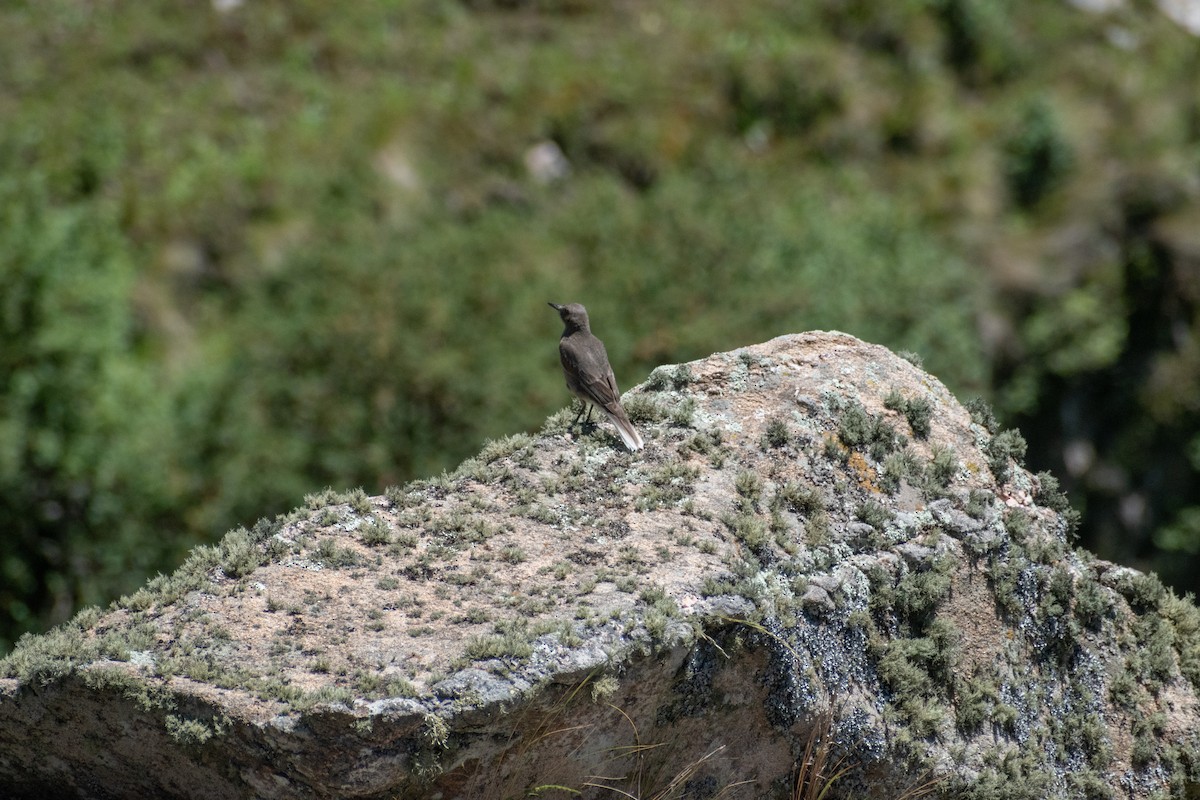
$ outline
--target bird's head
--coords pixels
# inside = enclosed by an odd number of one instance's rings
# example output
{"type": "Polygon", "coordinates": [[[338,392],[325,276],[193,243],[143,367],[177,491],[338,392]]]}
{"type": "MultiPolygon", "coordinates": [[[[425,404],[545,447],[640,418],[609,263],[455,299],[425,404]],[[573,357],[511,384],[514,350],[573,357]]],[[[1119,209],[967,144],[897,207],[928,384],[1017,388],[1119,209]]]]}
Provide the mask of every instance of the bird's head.
{"type": "Polygon", "coordinates": [[[566,332],[577,330],[590,331],[589,321],[586,309],[582,304],[574,303],[563,305],[552,303],[547,303],[558,312],[566,328],[566,332]]]}

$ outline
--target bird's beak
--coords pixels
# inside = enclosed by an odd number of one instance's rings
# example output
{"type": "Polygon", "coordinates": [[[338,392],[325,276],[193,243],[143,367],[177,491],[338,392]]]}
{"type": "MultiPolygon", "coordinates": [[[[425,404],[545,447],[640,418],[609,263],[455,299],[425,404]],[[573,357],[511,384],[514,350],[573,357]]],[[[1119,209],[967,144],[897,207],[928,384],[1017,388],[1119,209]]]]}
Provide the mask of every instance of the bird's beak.
{"type": "Polygon", "coordinates": [[[548,305],[553,308],[557,311],[561,312],[563,306],[552,302],[547,302],[548,305]]]}

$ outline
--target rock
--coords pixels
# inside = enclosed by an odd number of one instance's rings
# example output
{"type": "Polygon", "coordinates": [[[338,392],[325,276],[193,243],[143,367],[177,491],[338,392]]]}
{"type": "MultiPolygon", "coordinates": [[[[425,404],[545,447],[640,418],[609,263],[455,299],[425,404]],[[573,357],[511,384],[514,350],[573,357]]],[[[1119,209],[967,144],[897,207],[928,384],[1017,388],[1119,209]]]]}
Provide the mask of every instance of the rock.
{"type": "Polygon", "coordinates": [[[1200,789],[1200,611],[1148,575],[1073,551],[1057,512],[1034,505],[1031,476],[1015,464],[1001,487],[990,473],[986,436],[939,381],[884,349],[839,333],[806,333],[656,371],[624,398],[648,445],[627,454],[608,426],[569,436],[569,410],[550,418],[541,433],[492,442],[453,474],[389,490],[383,497],[323,492],[289,515],[235,532],[106,610],[91,609],[54,631],[24,640],[0,665],[0,784],[5,798],[263,798],[792,797],[809,781],[829,797],[916,797],[925,784],[953,797],[1152,797],[1200,789]],[[929,431],[918,433],[883,401],[891,392],[929,404],[929,431]],[[824,774],[802,756],[806,750],[827,759],[824,774]]]}
{"type": "Polygon", "coordinates": [[[801,604],[805,610],[818,615],[823,612],[832,611],[837,607],[828,590],[821,586],[814,584],[808,587],[800,598],[801,604]]]}

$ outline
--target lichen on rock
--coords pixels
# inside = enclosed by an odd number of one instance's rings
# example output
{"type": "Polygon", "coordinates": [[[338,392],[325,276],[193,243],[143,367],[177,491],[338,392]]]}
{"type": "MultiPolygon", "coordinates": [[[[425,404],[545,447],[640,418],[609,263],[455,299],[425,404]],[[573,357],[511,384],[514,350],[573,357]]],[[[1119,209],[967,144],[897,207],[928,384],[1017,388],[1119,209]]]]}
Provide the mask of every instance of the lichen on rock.
{"type": "Polygon", "coordinates": [[[1200,611],[1149,575],[1106,563],[1070,546],[1075,517],[1052,476],[1025,471],[1020,434],[998,430],[983,406],[964,407],[933,377],[887,350],[838,333],[805,333],[680,365],[659,367],[624,399],[647,448],[628,454],[604,425],[574,434],[566,409],[537,432],[490,443],[454,472],[383,494],[321,492],[291,514],[235,532],[106,610],[91,609],[47,635],[26,638],[0,665],[0,778],[15,797],[332,797],[789,797],[829,784],[828,797],[1186,797],[1200,789],[1200,611]]]}

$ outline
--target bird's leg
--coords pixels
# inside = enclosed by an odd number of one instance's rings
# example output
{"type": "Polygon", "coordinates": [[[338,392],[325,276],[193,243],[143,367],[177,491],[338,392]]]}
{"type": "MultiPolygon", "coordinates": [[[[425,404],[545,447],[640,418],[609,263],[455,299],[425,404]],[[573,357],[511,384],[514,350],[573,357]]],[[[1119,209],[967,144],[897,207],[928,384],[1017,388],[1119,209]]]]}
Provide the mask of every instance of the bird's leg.
{"type": "Polygon", "coordinates": [[[581,405],[579,410],[571,424],[568,426],[568,430],[572,429],[578,423],[583,415],[586,408],[589,413],[589,419],[590,417],[590,404],[581,400],[580,401],[581,405]]]}

